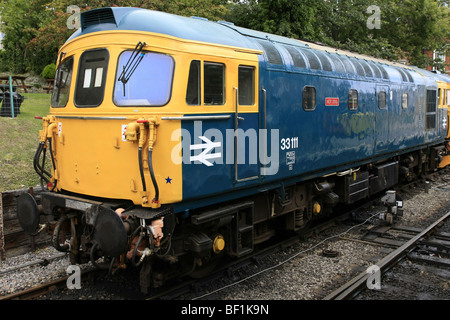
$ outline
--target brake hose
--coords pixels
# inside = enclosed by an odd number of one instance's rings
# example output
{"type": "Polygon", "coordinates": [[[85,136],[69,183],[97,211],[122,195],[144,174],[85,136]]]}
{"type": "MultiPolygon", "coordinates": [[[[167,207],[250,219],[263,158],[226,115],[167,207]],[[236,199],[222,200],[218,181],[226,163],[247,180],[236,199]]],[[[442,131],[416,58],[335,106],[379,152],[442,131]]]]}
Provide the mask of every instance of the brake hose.
{"type": "Polygon", "coordinates": [[[154,149],[149,149],[148,154],[148,159],[149,169],[152,181],[155,191],[155,196],[153,202],[157,203],[159,200],[159,190],[158,186],[154,173],[152,161],[152,150],[154,149]]]}

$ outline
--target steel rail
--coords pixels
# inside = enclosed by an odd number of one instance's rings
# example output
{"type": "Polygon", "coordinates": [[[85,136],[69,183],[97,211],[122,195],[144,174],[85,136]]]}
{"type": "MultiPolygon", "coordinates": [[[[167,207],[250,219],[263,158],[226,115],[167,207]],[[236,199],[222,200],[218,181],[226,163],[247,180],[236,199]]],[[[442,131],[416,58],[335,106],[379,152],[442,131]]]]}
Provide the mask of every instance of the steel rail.
{"type": "MultiPolygon", "coordinates": [[[[413,250],[419,240],[425,236],[450,216],[450,211],[410,240],[375,264],[380,268],[381,273],[384,273],[406,256],[411,250],[413,250]]],[[[368,273],[364,271],[342,286],[324,298],[324,300],[341,300],[353,298],[359,291],[365,287],[369,277],[368,273]]]]}

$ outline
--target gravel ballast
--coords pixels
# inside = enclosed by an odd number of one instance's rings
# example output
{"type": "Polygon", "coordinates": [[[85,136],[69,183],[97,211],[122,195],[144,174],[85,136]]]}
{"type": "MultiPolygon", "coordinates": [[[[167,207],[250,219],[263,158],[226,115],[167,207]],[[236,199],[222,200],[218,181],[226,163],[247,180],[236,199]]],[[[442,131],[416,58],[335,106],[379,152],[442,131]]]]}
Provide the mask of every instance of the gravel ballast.
{"type": "MultiPolygon", "coordinates": [[[[361,226],[340,224],[317,235],[267,257],[261,266],[249,266],[260,274],[226,287],[211,293],[210,299],[225,300],[320,300],[347,281],[377,262],[389,252],[386,248],[357,241],[366,225],[361,226]],[[334,254],[328,255],[324,254],[324,250],[334,254]]],[[[20,289],[25,289],[43,282],[65,275],[70,262],[67,254],[62,254],[49,247],[30,253],[0,261],[0,295],[6,295],[20,289]],[[6,271],[33,261],[37,264],[25,267],[12,274],[6,271]],[[51,257],[60,256],[51,261],[51,257]]],[[[420,183],[406,191],[402,192],[404,214],[398,224],[423,228],[428,226],[438,218],[450,210],[450,174],[448,170],[429,183],[429,192],[425,193],[425,183],[420,183]]],[[[118,291],[108,286],[93,288],[89,282],[83,284],[83,288],[79,290],[64,290],[47,295],[42,299],[77,299],[94,300],[125,299],[120,294],[120,287],[131,285],[129,281],[125,284],[121,283],[123,279],[119,276],[110,280],[112,284],[117,280],[118,291]]],[[[372,216],[371,222],[376,222],[380,214],[386,210],[382,205],[377,205],[364,212],[358,221],[362,222],[372,216]]],[[[180,299],[194,299],[194,295],[186,295],[180,299]]]]}

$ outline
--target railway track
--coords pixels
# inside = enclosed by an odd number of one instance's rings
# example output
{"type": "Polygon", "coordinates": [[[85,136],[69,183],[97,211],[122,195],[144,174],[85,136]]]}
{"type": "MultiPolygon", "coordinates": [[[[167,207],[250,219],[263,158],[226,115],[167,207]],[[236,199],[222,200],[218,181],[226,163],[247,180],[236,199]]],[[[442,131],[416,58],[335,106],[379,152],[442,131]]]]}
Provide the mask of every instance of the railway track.
{"type": "Polygon", "coordinates": [[[432,264],[440,266],[450,270],[450,233],[447,232],[430,235],[436,233],[436,229],[450,218],[450,212],[448,212],[424,230],[420,231],[415,228],[406,228],[384,227],[373,230],[365,237],[364,241],[372,241],[373,243],[397,248],[375,264],[369,269],[361,273],[325,297],[324,300],[364,299],[364,295],[363,291],[370,290],[381,290],[381,277],[405,259],[413,260],[422,263],[432,264]],[[386,237],[388,230],[404,231],[403,238],[410,238],[403,242],[399,241],[402,236],[397,235],[397,239],[386,237]],[[412,236],[411,233],[417,233],[412,236]]]}
{"type": "MultiPolygon", "coordinates": [[[[285,272],[284,263],[293,265],[310,254],[316,255],[318,251],[324,260],[329,259],[336,261],[341,257],[334,257],[335,252],[327,249],[327,237],[322,235],[327,233],[331,226],[341,225],[344,218],[359,216],[355,212],[349,212],[338,220],[330,221],[323,225],[318,225],[307,234],[295,237],[276,244],[257,253],[245,260],[235,262],[235,264],[224,267],[209,276],[202,279],[184,279],[182,283],[175,283],[174,287],[164,290],[157,290],[146,296],[137,294],[133,292],[129,295],[124,294],[119,281],[117,292],[111,299],[160,299],[164,300],[179,299],[191,300],[196,299],[229,299],[229,297],[238,297],[233,292],[240,291],[242,286],[246,287],[246,283],[258,284],[268,282],[264,280],[260,280],[275,274],[281,274],[285,272]],[[273,258],[277,251],[290,251],[279,258],[273,258]],[[311,245],[303,246],[305,239],[312,237],[315,241],[311,241],[311,245]]],[[[388,227],[375,224],[367,226],[360,218],[359,221],[351,224],[361,224],[361,230],[365,230],[364,236],[356,240],[369,246],[375,245],[395,250],[416,236],[424,229],[420,227],[402,227],[394,226],[388,227]]],[[[26,289],[22,294],[18,293],[0,298],[5,299],[28,299],[43,295],[43,299],[59,299],[56,293],[66,292],[66,296],[73,296],[76,300],[78,295],[83,299],[90,299],[89,295],[81,295],[74,289],[69,294],[65,288],[67,277],[65,274],[58,282],[39,285],[44,288],[26,289]],[[40,290],[41,293],[32,293],[33,290],[40,290]]],[[[412,261],[413,257],[424,259],[425,251],[430,251],[430,237],[427,245],[423,240],[417,243],[418,251],[409,253],[408,261],[412,261]]],[[[100,272],[88,279],[95,279],[95,286],[100,283],[106,272],[100,272]]],[[[330,237],[335,241],[340,240],[347,241],[345,234],[341,236],[340,231],[330,237]]],[[[438,179],[432,188],[449,188],[438,179]]],[[[447,241],[446,234],[441,232],[440,238],[435,239],[441,241],[447,241]]],[[[369,290],[369,297],[380,293],[379,291],[369,290]]],[[[419,183],[418,190],[425,191],[425,185],[419,183]]],[[[89,281],[82,285],[86,287],[93,286],[89,281]]],[[[439,253],[435,251],[431,259],[435,259],[439,253]]],[[[364,299],[363,295],[352,297],[356,299],[364,299]]],[[[124,283],[132,285],[128,277],[124,283]]],[[[117,278],[113,278],[110,283],[117,281],[117,278]]],[[[381,284],[388,283],[384,279],[381,284]]],[[[269,295],[265,299],[272,299],[269,295]]],[[[384,276],[390,275],[388,271],[384,276]]],[[[250,294],[248,299],[253,299],[250,294]]],[[[313,274],[309,277],[318,276],[313,274]]],[[[110,287],[106,284],[101,286],[110,287]]],[[[136,288],[140,287],[136,283],[136,288]]]]}

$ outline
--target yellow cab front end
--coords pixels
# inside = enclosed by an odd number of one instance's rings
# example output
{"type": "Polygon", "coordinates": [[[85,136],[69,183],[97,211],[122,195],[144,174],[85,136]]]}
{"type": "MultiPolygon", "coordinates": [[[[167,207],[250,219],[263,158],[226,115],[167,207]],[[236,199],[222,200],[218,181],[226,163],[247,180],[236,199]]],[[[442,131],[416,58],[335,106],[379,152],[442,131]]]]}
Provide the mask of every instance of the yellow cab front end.
{"type": "MultiPolygon", "coordinates": [[[[181,157],[180,138],[173,135],[181,126],[180,117],[186,114],[206,113],[204,107],[188,105],[186,95],[191,60],[219,60],[231,67],[244,61],[257,67],[256,55],[244,52],[225,46],[203,44],[199,42],[178,39],[170,36],[138,31],[103,31],[80,36],[67,42],[60,50],[50,115],[44,118],[44,128],[41,132],[41,141],[51,137],[53,164],[50,187],[54,190],[101,198],[130,200],[136,205],[157,208],[162,204],[175,203],[182,200],[182,164],[173,159],[174,155],[181,157]]],[[[232,103],[220,107],[205,108],[213,113],[234,112],[232,103]]],[[[226,78],[226,86],[230,88],[237,87],[237,74],[226,78]]],[[[233,101],[233,91],[229,90],[230,97],[226,97],[228,101],[233,101]]]]}

